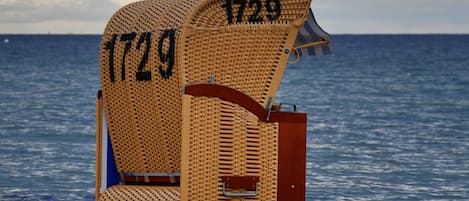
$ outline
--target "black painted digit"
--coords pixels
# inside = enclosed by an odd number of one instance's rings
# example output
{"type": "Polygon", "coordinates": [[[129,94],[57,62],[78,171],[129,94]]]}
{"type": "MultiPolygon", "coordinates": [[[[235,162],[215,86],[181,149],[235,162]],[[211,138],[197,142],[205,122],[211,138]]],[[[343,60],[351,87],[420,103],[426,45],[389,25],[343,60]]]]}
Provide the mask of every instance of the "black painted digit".
{"type": "Polygon", "coordinates": [[[105,49],[108,50],[109,50],[109,68],[110,78],[111,82],[115,82],[114,73],[114,53],[115,45],[117,38],[117,34],[113,34],[111,40],[105,43],[105,49]]]}
{"type": "Polygon", "coordinates": [[[159,71],[161,76],[165,79],[169,79],[172,75],[172,71],[174,66],[175,54],[175,35],[176,31],[174,29],[170,29],[164,31],[159,40],[158,49],[158,53],[160,58],[160,62],[163,63],[167,63],[167,67],[165,71],[162,64],[159,65],[159,71]],[[169,41],[169,45],[168,49],[166,53],[163,52],[163,49],[164,43],[167,38],[169,41]]]}
{"type": "Polygon", "coordinates": [[[249,8],[252,8],[255,4],[256,8],[256,9],[253,14],[249,17],[248,21],[254,23],[258,22],[262,22],[263,20],[261,16],[259,16],[260,11],[261,13],[262,6],[262,2],[259,0],[250,0],[249,3],[249,8]]]}
{"type": "Polygon", "coordinates": [[[265,4],[268,13],[267,16],[271,21],[276,20],[278,19],[281,13],[281,4],[280,0],[270,0],[266,0],[266,6],[265,4]],[[272,8],[271,3],[273,1],[274,1],[275,5],[275,8],[272,8]]]}
{"type": "Polygon", "coordinates": [[[145,67],[148,62],[150,49],[151,47],[151,32],[144,32],[146,33],[142,33],[138,41],[137,46],[137,50],[140,50],[143,43],[146,43],[145,51],[141,61],[138,68],[136,75],[137,80],[140,81],[151,80],[151,71],[145,71],[145,67]]]}
{"type": "Polygon", "coordinates": [[[122,62],[121,71],[121,78],[123,82],[125,79],[125,66],[126,56],[130,50],[132,45],[132,41],[136,38],[136,34],[134,31],[133,33],[127,34],[125,34],[121,35],[120,41],[126,41],[122,62]]]}
{"type": "Polygon", "coordinates": [[[238,23],[242,22],[243,17],[245,8],[246,6],[246,0],[226,0],[225,4],[222,5],[222,8],[225,8],[226,10],[228,24],[232,24],[233,22],[233,3],[236,4],[240,5],[239,6],[236,18],[236,22],[238,23]]]}
{"type": "Polygon", "coordinates": [[[236,4],[239,4],[238,14],[237,17],[237,21],[235,22],[239,23],[242,22],[243,17],[246,4],[246,1],[244,0],[234,0],[235,5],[236,4]]]}
{"type": "Polygon", "coordinates": [[[226,3],[222,5],[222,8],[225,8],[226,10],[228,24],[232,24],[233,23],[233,19],[232,6],[231,0],[227,0],[224,2],[226,3]]]}

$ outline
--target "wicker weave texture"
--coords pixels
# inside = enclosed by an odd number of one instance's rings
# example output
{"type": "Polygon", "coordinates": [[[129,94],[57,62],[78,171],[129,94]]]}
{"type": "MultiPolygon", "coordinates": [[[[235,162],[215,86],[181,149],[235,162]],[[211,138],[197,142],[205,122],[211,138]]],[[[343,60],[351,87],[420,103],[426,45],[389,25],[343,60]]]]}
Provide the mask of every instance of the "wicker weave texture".
{"type": "Polygon", "coordinates": [[[287,61],[288,56],[285,51],[289,37],[289,26],[284,26],[270,27],[266,25],[258,25],[256,26],[234,26],[212,31],[195,29],[188,32],[185,38],[184,48],[181,48],[184,52],[183,60],[185,80],[188,83],[208,82],[211,75],[215,75],[216,83],[228,86],[238,90],[252,97],[261,104],[265,105],[267,99],[274,96],[281,79],[286,63],[282,65],[279,60],[287,61]]]}
{"type": "Polygon", "coordinates": [[[175,201],[180,200],[179,195],[179,187],[168,187],[146,186],[136,186],[122,185],[118,185],[110,188],[100,195],[99,201],[175,201]]]}
{"type": "Polygon", "coordinates": [[[255,197],[247,198],[240,200],[276,200],[277,182],[278,123],[265,124],[261,122],[251,113],[237,105],[216,98],[196,97],[185,95],[183,99],[183,127],[182,148],[183,152],[182,161],[181,194],[181,200],[232,200],[222,195],[222,187],[221,176],[260,176],[259,195],[255,197]]]}
{"type": "Polygon", "coordinates": [[[310,4],[310,0],[274,0],[228,1],[211,0],[202,2],[193,14],[183,26],[183,33],[178,51],[180,62],[184,67],[182,73],[183,83],[188,84],[204,82],[209,82],[211,74],[215,76],[217,84],[225,85],[238,90],[252,97],[262,105],[266,105],[269,97],[274,97],[278,88],[300,25],[304,22],[310,4]],[[276,13],[280,15],[274,20],[269,19],[276,13]],[[231,13],[231,20],[228,20],[227,13],[229,9],[231,13]],[[276,6],[278,1],[280,11],[274,11],[276,6]],[[246,3],[241,9],[242,2],[246,3]],[[255,17],[261,21],[254,21],[255,17]]]}
{"type": "Polygon", "coordinates": [[[311,0],[244,0],[235,1],[229,0],[208,0],[201,3],[193,13],[185,24],[197,27],[214,28],[224,26],[231,24],[240,24],[248,25],[257,24],[287,24],[298,23],[302,24],[306,13],[310,6],[311,0]],[[227,14],[228,11],[231,11],[231,23],[227,14]],[[276,10],[278,5],[280,10],[276,10]]]}
{"type": "Polygon", "coordinates": [[[105,105],[105,110],[116,161],[119,172],[180,172],[181,98],[180,65],[171,50],[175,52],[176,44],[181,31],[181,27],[184,20],[197,3],[197,0],[182,0],[178,1],[168,0],[150,0],[133,3],[123,8],[116,13],[109,22],[103,35],[100,49],[101,81],[105,105]],[[151,79],[137,77],[138,72],[151,72],[151,79]],[[171,38],[176,41],[171,42],[171,38]]]}

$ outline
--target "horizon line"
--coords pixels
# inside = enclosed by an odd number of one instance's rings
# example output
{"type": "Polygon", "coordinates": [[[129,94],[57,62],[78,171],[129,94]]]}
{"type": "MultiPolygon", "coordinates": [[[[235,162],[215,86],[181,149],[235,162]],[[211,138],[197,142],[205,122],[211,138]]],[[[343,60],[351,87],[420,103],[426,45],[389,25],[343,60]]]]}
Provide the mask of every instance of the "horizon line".
{"type": "MultiPolygon", "coordinates": [[[[352,33],[328,33],[331,35],[469,35],[469,31],[468,33],[461,32],[463,33],[448,33],[440,32],[442,33],[437,32],[433,33],[434,32],[428,33],[412,33],[414,32],[406,33],[405,32],[399,33],[395,32],[387,33],[383,32],[369,33],[356,33],[350,32],[352,33]]],[[[103,35],[103,33],[0,33],[0,35],[103,35]]]]}

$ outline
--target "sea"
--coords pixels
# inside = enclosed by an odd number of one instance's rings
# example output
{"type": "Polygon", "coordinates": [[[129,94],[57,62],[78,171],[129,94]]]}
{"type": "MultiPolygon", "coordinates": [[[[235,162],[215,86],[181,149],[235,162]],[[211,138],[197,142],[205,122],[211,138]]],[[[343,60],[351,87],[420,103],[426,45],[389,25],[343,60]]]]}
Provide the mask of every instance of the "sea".
{"type": "MultiPolygon", "coordinates": [[[[299,63],[288,66],[276,98],[277,102],[296,104],[299,111],[308,112],[307,155],[307,200],[394,200],[398,201],[431,200],[469,200],[469,35],[333,35],[334,56],[302,57],[299,63]]],[[[0,200],[10,201],[63,200],[94,200],[95,182],[95,94],[100,88],[98,55],[100,35],[0,35],[0,200]]]]}

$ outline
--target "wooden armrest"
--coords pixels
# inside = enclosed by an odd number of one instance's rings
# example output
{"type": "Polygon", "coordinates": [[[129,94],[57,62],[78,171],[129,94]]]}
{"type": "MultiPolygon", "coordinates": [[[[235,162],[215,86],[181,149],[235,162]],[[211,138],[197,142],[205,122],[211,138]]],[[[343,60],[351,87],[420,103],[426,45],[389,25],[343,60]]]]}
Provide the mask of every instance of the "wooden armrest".
{"type": "Polygon", "coordinates": [[[283,112],[275,111],[271,112],[265,109],[257,102],[253,99],[247,95],[235,89],[225,86],[217,84],[194,84],[192,85],[188,85],[185,87],[184,94],[195,96],[213,97],[236,104],[244,108],[256,116],[261,121],[266,123],[279,122],[281,121],[286,122],[293,122],[306,123],[306,113],[290,112],[283,112]]]}

